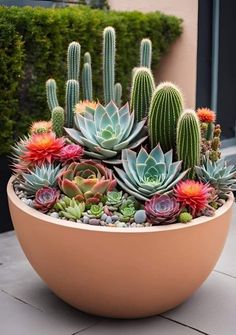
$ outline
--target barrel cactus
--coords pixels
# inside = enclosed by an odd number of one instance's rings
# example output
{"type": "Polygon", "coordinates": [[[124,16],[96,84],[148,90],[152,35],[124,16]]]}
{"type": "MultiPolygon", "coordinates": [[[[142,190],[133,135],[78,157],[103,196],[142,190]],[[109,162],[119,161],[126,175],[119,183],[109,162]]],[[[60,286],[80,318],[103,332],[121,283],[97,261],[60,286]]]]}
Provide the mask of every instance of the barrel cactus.
{"type": "Polygon", "coordinates": [[[194,177],[194,167],[200,164],[201,136],[199,121],[194,110],[185,110],[181,115],[178,122],[177,129],[177,153],[178,159],[183,161],[183,169],[190,169],[189,174],[189,179],[194,177]]]}
{"type": "Polygon", "coordinates": [[[112,101],[105,107],[100,104],[98,104],[95,110],[91,108],[87,108],[83,116],[79,113],[75,113],[75,125],[78,129],[68,128],[64,128],[69,137],[75,142],[87,147],[89,150],[84,152],[86,155],[97,159],[107,160],[116,157],[121,150],[125,148],[134,148],[141,144],[147,137],[142,136],[142,130],[144,126],[145,120],[139,122],[134,125],[134,114],[129,112],[129,108],[128,104],[124,105],[120,110],[112,101]]]}
{"type": "Polygon", "coordinates": [[[120,187],[125,191],[140,200],[145,201],[147,200],[157,193],[162,194],[170,192],[175,185],[186,175],[187,171],[181,172],[182,163],[181,161],[175,162],[172,161],[172,150],[164,154],[159,144],[149,153],[142,147],[138,154],[134,151],[126,149],[122,151],[122,159],[123,169],[114,166],[114,168],[118,176],[117,181],[120,187]]]}
{"type": "Polygon", "coordinates": [[[136,68],[133,79],[131,91],[131,100],[130,98],[131,111],[134,111],[135,119],[138,122],[147,116],[151,100],[151,99],[155,86],[153,75],[149,69],[145,67],[139,67],[141,68],[136,68]]]}
{"type": "Polygon", "coordinates": [[[148,124],[149,134],[151,146],[153,149],[159,142],[164,152],[168,151],[176,146],[176,130],[177,124],[179,117],[183,110],[183,99],[182,95],[180,91],[173,83],[168,82],[164,82],[159,84],[154,93],[152,97],[148,119],[148,124]]]}

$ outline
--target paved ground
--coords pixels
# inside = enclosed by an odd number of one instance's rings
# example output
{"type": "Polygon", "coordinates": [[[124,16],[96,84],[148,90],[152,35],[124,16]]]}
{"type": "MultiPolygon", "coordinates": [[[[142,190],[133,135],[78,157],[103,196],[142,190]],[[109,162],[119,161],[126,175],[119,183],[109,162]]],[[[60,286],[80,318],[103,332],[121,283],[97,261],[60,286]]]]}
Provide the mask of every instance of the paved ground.
{"type": "Polygon", "coordinates": [[[222,256],[215,269],[203,286],[186,302],[174,310],[159,316],[145,319],[128,321],[105,319],[87,315],[76,310],[65,304],[54,295],[49,290],[35,273],[24,256],[13,232],[0,235],[0,335],[73,335],[77,334],[90,335],[195,335],[199,334],[222,335],[236,335],[236,207],[229,237],[222,256]]]}

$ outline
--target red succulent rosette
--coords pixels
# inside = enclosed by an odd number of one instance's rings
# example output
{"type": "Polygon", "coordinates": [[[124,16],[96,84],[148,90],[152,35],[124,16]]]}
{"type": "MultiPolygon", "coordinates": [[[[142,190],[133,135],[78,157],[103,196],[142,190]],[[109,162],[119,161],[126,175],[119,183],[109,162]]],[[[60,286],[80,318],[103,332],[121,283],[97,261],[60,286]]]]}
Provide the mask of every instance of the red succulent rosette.
{"type": "Polygon", "coordinates": [[[65,165],[74,161],[78,161],[83,155],[84,151],[83,147],[77,144],[67,144],[69,145],[65,145],[60,151],[58,157],[61,163],[62,161],[63,165],[65,165]]]}
{"type": "Polygon", "coordinates": [[[112,171],[101,164],[91,160],[84,160],[83,162],[79,163],[74,162],[69,165],[67,169],[62,172],[61,173],[58,178],[58,184],[63,193],[70,197],[80,201],[84,201],[87,203],[97,203],[101,200],[102,196],[106,194],[107,191],[112,191],[116,185],[116,180],[114,179],[112,171]]]}
{"type": "Polygon", "coordinates": [[[43,187],[38,190],[35,195],[34,206],[37,209],[44,213],[48,212],[55,204],[57,201],[60,195],[60,193],[57,189],[49,187],[43,187]]]}
{"type": "Polygon", "coordinates": [[[145,205],[145,209],[148,221],[154,225],[166,224],[170,224],[175,223],[180,212],[180,206],[175,197],[164,194],[165,195],[156,194],[148,201],[146,201],[145,205]]]}

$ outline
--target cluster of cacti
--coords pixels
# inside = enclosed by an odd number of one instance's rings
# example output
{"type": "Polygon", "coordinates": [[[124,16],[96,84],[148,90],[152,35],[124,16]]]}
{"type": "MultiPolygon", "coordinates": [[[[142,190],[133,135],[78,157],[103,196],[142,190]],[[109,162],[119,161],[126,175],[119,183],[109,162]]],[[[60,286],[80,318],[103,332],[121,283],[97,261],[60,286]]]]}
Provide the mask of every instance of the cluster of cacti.
{"type": "Polygon", "coordinates": [[[125,227],[159,225],[177,223],[187,223],[196,217],[204,215],[212,215],[227,199],[229,192],[236,189],[236,169],[220,158],[220,126],[215,124],[215,113],[204,107],[196,111],[185,109],[182,94],[177,86],[170,82],[163,82],[156,87],[151,70],[152,46],[150,39],[141,40],[139,66],[133,69],[130,102],[122,105],[122,85],[115,81],[115,63],[116,41],[115,30],[109,26],[103,32],[103,70],[104,104],[93,100],[93,91],[91,57],[89,52],[84,53],[84,63],[80,77],[80,57],[81,49],[79,43],[73,42],[69,45],[67,57],[68,78],[66,83],[65,110],[58,105],[56,81],[50,78],[46,83],[48,104],[51,111],[51,120],[35,122],[30,129],[29,135],[25,137],[13,148],[14,171],[17,175],[15,186],[21,197],[24,192],[26,202],[42,212],[57,218],[61,218],[82,224],[101,225],[121,228],[125,227]],[[80,101],[80,80],[82,88],[83,97],[80,101]]]}

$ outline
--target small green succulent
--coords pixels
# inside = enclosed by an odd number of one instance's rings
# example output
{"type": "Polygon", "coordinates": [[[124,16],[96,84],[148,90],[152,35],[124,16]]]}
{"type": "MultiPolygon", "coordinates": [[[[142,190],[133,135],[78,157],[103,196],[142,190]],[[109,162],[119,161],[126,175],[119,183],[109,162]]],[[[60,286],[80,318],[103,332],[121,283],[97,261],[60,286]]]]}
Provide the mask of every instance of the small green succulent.
{"type": "Polygon", "coordinates": [[[71,198],[67,198],[67,199],[59,201],[54,207],[57,211],[58,208],[59,210],[59,216],[69,218],[67,219],[77,220],[81,218],[83,213],[85,209],[85,203],[76,201],[74,198],[70,199],[71,198]],[[59,209],[61,209],[62,207],[62,210],[59,209]]]}
{"type": "Polygon", "coordinates": [[[97,204],[93,204],[87,212],[88,216],[98,218],[100,218],[104,212],[103,208],[103,204],[101,203],[97,204]]]}
{"type": "Polygon", "coordinates": [[[179,215],[178,220],[180,223],[186,223],[190,222],[193,218],[191,214],[187,212],[183,212],[179,215]]]}
{"type": "Polygon", "coordinates": [[[26,173],[22,173],[22,178],[20,181],[22,189],[23,189],[30,195],[34,195],[40,188],[45,187],[56,187],[57,185],[57,178],[59,174],[61,171],[60,165],[55,166],[51,164],[45,164],[41,166],[37,166],[32,170],[28,170],[30,171],[26,173]]]}
{"type": "Polygon", "coordinates": [[[134,199],[127,199],[120,207],[119,209],[120,217],[121,220],[126,222],[133,218],[136,212],[136,203],[132,200],[134,199]]]}
{"type": "MultiPolygon", "coordinates": [[[[64,211],[67,207],[72,206],[73,203],[72,202],[73,198],[75,200],[73,197],[72,199],[66,196],[63,197],[63,198],[58,201],[57,202],[54,206],[54,208],[57,212],[64,211]]],[[[76,203],[79,203],[79,201],[76,201],[76,203]]]]}
{"type": "Polygon", "coordinates": [[[120,192],[114,191],[110,191],[112,192],[107,192],[107,198],[106,205],[110,206],[114,206],[119,207],[122,203],[123,198],[123,194],[121,190],[120,192]]]}

